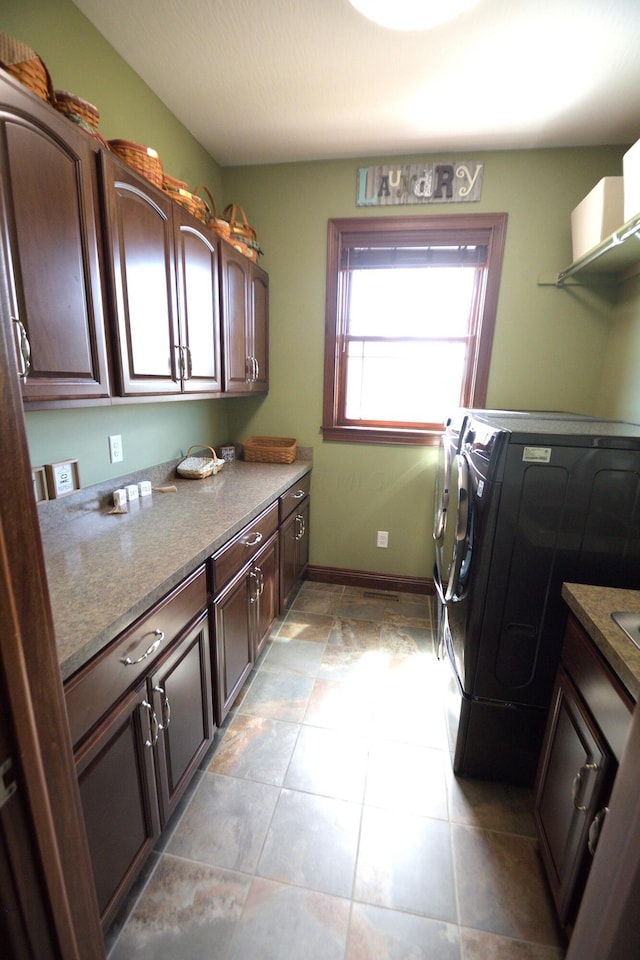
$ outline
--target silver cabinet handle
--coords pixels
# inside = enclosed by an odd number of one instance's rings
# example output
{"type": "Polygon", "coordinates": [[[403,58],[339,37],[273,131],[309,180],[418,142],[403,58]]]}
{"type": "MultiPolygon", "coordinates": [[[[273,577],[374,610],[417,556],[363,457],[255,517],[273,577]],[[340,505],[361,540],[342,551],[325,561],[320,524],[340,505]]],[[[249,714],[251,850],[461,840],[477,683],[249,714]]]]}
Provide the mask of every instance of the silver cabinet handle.
{"type": "Polygon", "coordinates": [[[305,524],[304,517],[299,514],[296,518],[297,531],[295,535],[295,539],[299,541],[304,537],[305,531],[305,524]]]}
{"type": "Polygon", "coordinates": [[[253,356],[246,356],[245,361],[246,377],[248,382],[254,382],[258,379],[259,367],[257,359],[253,356]]]}
{"type": "Polygon", "coordinates": [[[264,591],[265,580],[263,572],[260,567],[255,567],[255,573],[257,581],[257,598],[261,597],[264,591]]]}
{"type": "Polygon", "coordinates": [[[133,660],[128,656],[121,658],[120,662],[126,666],[138,664],[143,661],[156,652],[156,651],[164,639],[164,631],[157,629],[152,632],[156,638],[139,658],[133,660]]]}
{"type": "Polygon", "coordinates": [[[303,489],[299,489],[296,493],[291,495],[292,499],[297,500],[302,499],[306,495],[306,491],[303,489]]]}
{"type": "Polygon", "coordinates": [[[171,706],[165,690],[161,686],[156,686],[152,689],[159,694],[161,698],[162,712],[162,722],[158,724],[159,730],[165,730],[169,727],[171,719],[171,706]]]}
{"type": "Polygon", "coordinates": [[[154,748],[157,744],[159,732],[159,727],[157,717],[155,711],[149,701],[143,700],[140,707],[149,711],[150,716],[149,720],[150,736],[144,743],[145,748],[154,748]]]}
{"type": "Polygon", "coordinates": [[[250,604],[255,604],[259,597],[259,580],[257,571],[255,569],[250,571],[248,576],[255,584],[255,592],[250,594],[249,600],[250,604]]]}
{"type": "Polygon", "coordinates": [[[171,378],[173,382],[178,383],[184,377],[184,366],[183,349],[180,344],[174,344],[174,349],[177,353],[176,365],[171,378]]]}
{"type": "Polygon", "coordinates": [[[20,355],[22,363],[21,368],[18,373],[20,379],[26,382],[31,366],[31,348],[26,330],[22,322],[17,318],[11,316],[11,320],[17,325],[20,339],[20,355]]]}
{"type": "Polygon", "coordinates": [[[583,780],[583,774],[591,770],[597,771],[598,769],[597,764],[590,762],[586,762],[580,769],[575,776],[572,785],[572,800],[575,810],[579,812],[586,812],[588,808],[586,805],[576,802],[581,791],[583,780]]]}
{"type": "Polygon", "coordinates": [[[257,532],[252,536],[255,537],[251,540],[247,539],[248,540],[243,540],[244,545],[249,548],[255,546],[261,542],[264,536],[259,532],[257,532]]]}
{"type": "Polygon", "coordinates": [[[591,856],[594,856],[597,845],[604,820],[610,808],[604,806],[595,816],[590,826],[588,833],[588,849],[591,856]]]}

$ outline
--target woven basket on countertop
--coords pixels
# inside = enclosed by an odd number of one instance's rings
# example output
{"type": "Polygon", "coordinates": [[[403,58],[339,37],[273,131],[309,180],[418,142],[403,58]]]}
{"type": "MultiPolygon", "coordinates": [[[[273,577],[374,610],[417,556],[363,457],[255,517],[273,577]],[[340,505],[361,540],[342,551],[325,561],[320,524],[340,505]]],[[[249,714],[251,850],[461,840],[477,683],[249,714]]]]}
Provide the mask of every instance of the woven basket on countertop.
{"type": "Polygon", "coordinates": [[[116,139],[107,141],[109,148],[139,173],[160,189],[163,189],[164,174],[161,160],[158,154],[153,148],[125,140],[116,139]]]}
{"type": "Polygon", "coordinates": [[[243,443],[243,455],[245,461],[269,462],[274,463],[291,463],[295,461],[297,453],[297,442],[295,438],[277,437],[265,437],[257,436],[245,439],[243,443]]]}
{"type": "Polygon", "coordinates": [[[177,465],[176,470],[181,477],[193,479],[204,479],[219,472],[225,464],[225,460],[218,458],[215,448],[205,445],[196,445],[188,448],[186,457],[177,465]],[[207,451],[213,456],[196,456],[191,452],[196,450],[207,451]]]}
{"type": "Polygon", "coordinates": [[[16,79],[43,100],[54,103],[55,99],[51,77],[45,64],[35,51],[23,42],[5,33],[0,33],[0,65],[16,79]]]}

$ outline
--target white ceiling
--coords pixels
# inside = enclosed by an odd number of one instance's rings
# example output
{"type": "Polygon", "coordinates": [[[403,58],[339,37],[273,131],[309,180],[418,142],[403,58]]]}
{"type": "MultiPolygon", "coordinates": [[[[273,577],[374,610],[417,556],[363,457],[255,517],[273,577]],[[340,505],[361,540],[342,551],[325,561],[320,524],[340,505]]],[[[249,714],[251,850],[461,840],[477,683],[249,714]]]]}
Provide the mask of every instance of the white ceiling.
{"type": "Polygon", "coordinates": [[[74,0],[77,6],[207,150],[222,166],[351,157],[386,156],[432,152],[631,143],[640,137],[640,0],[485,0],[450,23],[421,33],[392,32],[368,21],[344,0],[74,0]]]}

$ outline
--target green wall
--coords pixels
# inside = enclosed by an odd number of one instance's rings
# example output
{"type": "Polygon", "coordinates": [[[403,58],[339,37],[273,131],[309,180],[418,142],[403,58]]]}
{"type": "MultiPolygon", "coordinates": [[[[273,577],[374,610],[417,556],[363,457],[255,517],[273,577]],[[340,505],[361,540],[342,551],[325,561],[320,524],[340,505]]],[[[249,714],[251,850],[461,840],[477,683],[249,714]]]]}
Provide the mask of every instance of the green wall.
{"type": "MultiPolygon", "coordinates": [[[[27,413],[27,425],[33,465],[77,455],[84,485],[177,456],[190,443],[237,440],[254,433],[296,436],[300,444],[314,449],[311,561],[315,564],[412,576],[429,576],[433,562],[431,527],[435,449],[321,442],[326,236],[327,218],[422,213],[427,207],[356,208],[356,167],[395,159],[388,157],[222,169],[204,151],[68,0],[4,0],[2,29],[30,43],[46,60],[57,87],[69,89],[100,107],[102,135],[145,142],[157,148],[169,174],[211,186],[220,208],[232,200],[242,204],[257,229],[265,252],[263,264],[270,274],[270,392],[266,398],[142,404],[27,413]],[[126,460],[120,468],[108,464],[107,435],[121,432],[126,460]],[[389,548],[375,548],[376,530],[389,530],[389,548]]],[[[492,407],[561,408],[640,420],[640,391],[635,374],[640,353],[640,291],[636,277],[615,290],[571,285],[561,290],[548,283],[571,259],[570,212],[602,176],[621,173],[622,147],[470,153],[485,164],[482,199],[479,203],[432,207],[433,212],[507,211],[509,219],[487,402],[492,407]]],[[[399,163],[440,156],[396,157],[399,163]]]]}
{"type": "MultiPolygon", "coordinates": [[[[600,388],[612,316],[611,297],[582,287],[558,288],[547,284],[571,259],[570,211],[602,176],[619,172],[623,147],[605,148],[482,153],[468,156],[485,162],[481,202],[446,206],[366,209],[355,207],[357,166],[392,161],[386,158],[234,168],[223,170],[225,200],[240,199],[258,231],[271,284],[271,390],[266,400],[231,404],[231,432],[236,438],[255,433],[297,436],[299,442],[314,447],[312,561],[316,564],[428,577],[433,564],[431,528],[435,449],[321,442],[327,218],[337,217],[455,212],[489,211],[509,213],[505,253],[487,401],[489,407],[552,408],[594,413],[606,412],[600,388]],[[377,529],[389,530],[389,546],[386,550],[375,547],[377,529]]],[[[403,157],[402,163],[421,159],[403,157]]]]}
{"type": "Polygon", "coordinates": [[[599,392],[599,408],[608,416],[640,423],[640,275],[636,274],[617,287],[615,305],[604,359],[603,372],[599,392]]]}

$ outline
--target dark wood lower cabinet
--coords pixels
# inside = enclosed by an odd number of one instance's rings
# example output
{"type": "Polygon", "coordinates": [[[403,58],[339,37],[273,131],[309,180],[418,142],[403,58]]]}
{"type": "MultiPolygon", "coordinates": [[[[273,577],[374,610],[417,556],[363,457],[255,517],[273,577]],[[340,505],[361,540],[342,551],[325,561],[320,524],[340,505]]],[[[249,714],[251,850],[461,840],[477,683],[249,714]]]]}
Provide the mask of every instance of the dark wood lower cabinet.
{"type": "Polygon", "coordinates": [[[154,843],[175,807],[213,736],[213,706],[211,682],[208,616],[204,611],[199,620],[152,667],[152,671],[114,707],[76,752],[77,771],[102,923],[107,928],[154,843]]]}
{"type": "Polygon", "coordinates": [[[255,619],[254,640],[254,660],[258,657],[268,639],[272,625],[279,612],[279,546],[278,537],[274,535],[257,556],[253,564],[252,576],[255,580],[254,594],[252,598],[255,619]]]}
{"type": "Polygon", "coordinates": [[[175,807],[197,766],[199,760],[212,740],[214,727],[209,632],[207,620],[203,619],[180,644],[177,650],[163,661],[150,679],[153,710],[157,718],[160,732],[157,743],[156,779],[160,805],[161,825],[165,824],[175,807]]]}
{"type": "Polygon", "coordinates": [[[144,745],[151,742],[150,713],[143,707],[147,692],[145,683],[132,692],[110,716],[77,756],[78,777],[101,917],[106,927],[110,921],[123,893],[130,885],[160,832],[160,822],[155,793],[152,748],[144,745]]]}
{"type": "Polygon", "coordinates": [[[217,707],[216,719],[218,724],[222,723],[237,696],[269,634],[270,627],[278,613],[278,537],[276,532],[254,556],[250,563],[242,567],[226,588],[216,597],[213,605],[215,622],[215,655],[217,691],[216,703],[217,707]]]}
{"type": "Polygon", "coordinates": [[[565,671],[560,670],[552,708],[551,721],[548,728],[536,801],[536,817],[548,878],[560,921],[565,925],[572,919],[577,895],[582,886],[591,855],[588,846],[589,829],[598,811],[605,808],[612,779],[611,772],[615,767],[615,760],[565,671]]]}
{"type": "Polygon", "coordinates": [[[535,801],[535,817],[543,862],[560,921],[568,932],[572,929],[590,869],[619,763],[630,727],[633,701],[579,623],[570,616],[566,634],[536,780],[535,801]]]}
{"type": "Polygon", "coordinates": [[[285,608],[289,602],[301,578],[308,563],[309,555],[309,527],[310,501],[308,496],[298,504],[296,508],[283,522],[280,529],[281,554],[280,573],[280,601],[281,609],[285,608]]]}

